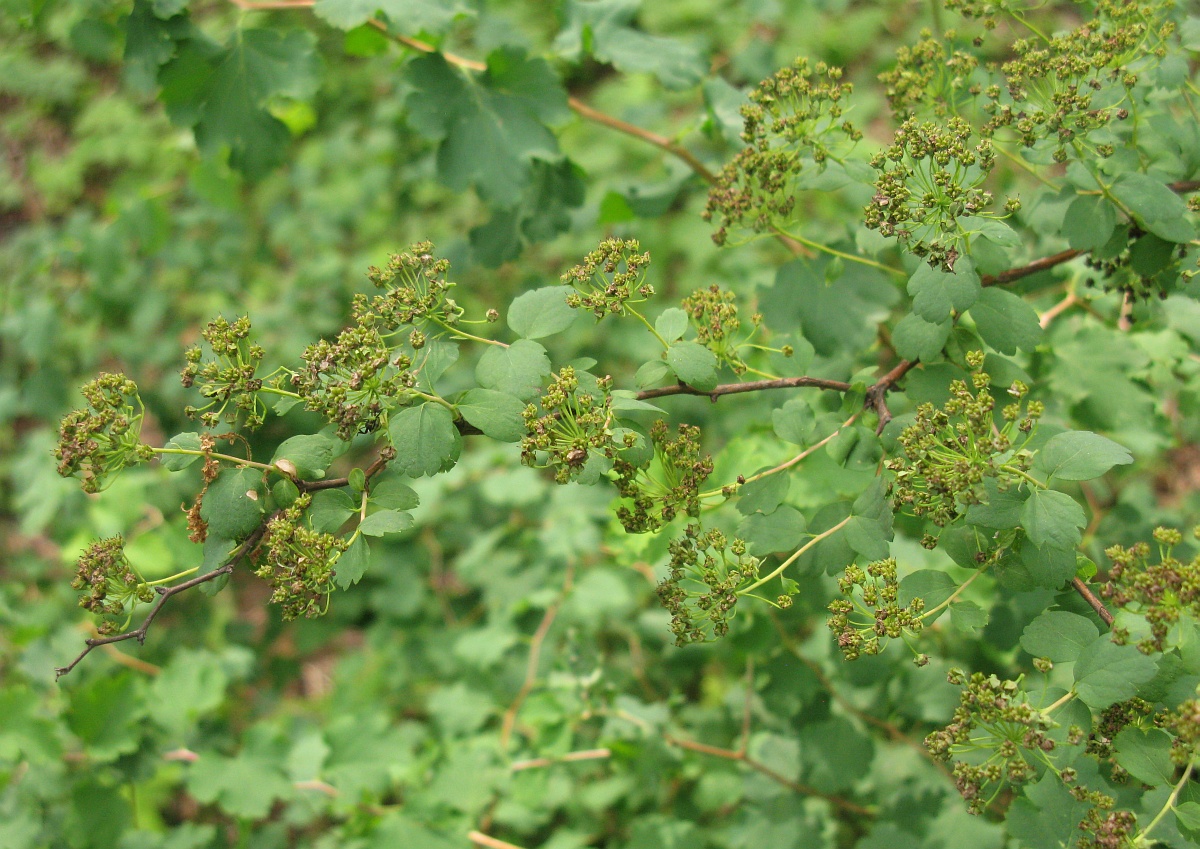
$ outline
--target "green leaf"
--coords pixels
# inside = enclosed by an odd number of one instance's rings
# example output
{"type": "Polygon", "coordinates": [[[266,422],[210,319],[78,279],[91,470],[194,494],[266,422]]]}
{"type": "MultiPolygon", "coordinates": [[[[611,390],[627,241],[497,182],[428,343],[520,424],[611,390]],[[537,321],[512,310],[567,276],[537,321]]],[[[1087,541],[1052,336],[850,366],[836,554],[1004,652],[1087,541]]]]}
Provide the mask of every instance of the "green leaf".
{"type": "Polygon", "coordinates": [[[1107,636],[1099,637],[1081,650],[1074,669],[1075,690],[1082,701],[1095,710],[1101,710],[1116,702],[1130,699],[1137,691],[1138,685],[1152,679],[1158,670],[1155,661],[1131,645],[1118,646],[1107,636]]]}
{"type": "Polygon", "coordinates": [[[949,607],[952,625],[960,632],[974,638],[978,638],[989,621],[989,613],[973,601],[954,601],[949,607]]]}
{"type": "Polygon", "coordinates": [[[292,136],[286,126],[267,111],[270,100],[281,97],[305,99],[318,88],[320,63],[315,51],[315,36],[305,30],[237,29],[227,49],[212,57],[198,44],[180,52],[163,70],[159,80],[163,85],[162,97],[175,120],[193,126],[198,147],[209,157],[227,147],[231,165],[251,177],[260,177],[283,160],[292,136]]]}
{"type": "Polygon", "coordinates": [[[272,488],[271,492],[276,504],[282,507],[288,507],[297,500],[300,494],[299,490],[296,484],[289,479],[285,478],[277,481],[272,488]]]}
{"type": "MultiPolygon", "coordinates": [[[[611,393],[612,409],[619,414],[640,413],[648,413],[663,416],[667,414],[658,406],[636,399],[636,393],[629,390],[613,390],[611,393]]],[[[627,416],[622,415],[618,418],[626,418],[627,416]]]]}
{"type": "Polygon", "coordinates": [[[1052,490],[1035,489],[1030,494],[1021,511],[1021,524],[1032,543],[1039,547],[1046,545],[1061,549],[1073,549],[1081,540],[1080,529],[1086,526],[1086,518],[1082,507],[1072,498],[1064,493],[1052,490]]]}
{"type": "Polygon", "coordinates": [[[518,340],[507,347],[489,346],[480,359],[476,367],[476,378],[483,387],[509,393],[527,402],[538,395],[544,378],[551,373],[550,362],[545,349],[538,343],[528,340],[518,340]]]}
{"type": "Polygon", "coordinates": [[[797,445],[804,445],[815,427],[816,419],[811,407],[803,398],[794,398],[772,412],[772,422],[775,433],[781,439],[797,445]]]}
{"type": "Polygon", "coordinates": [[[838,716],[824,721],[804,724],[799,733],[801,759],[805,780],[823,792],[832,793],[847,790],[870,773],[875,748],[871,739],[848,719],[838,716]]]}
{"type": "Polygon", "coordinates": [[[708,72],[708,64],[695,46],[677,39],[647,34],[631,26],[642,0],[567,0],[564,27],[553,43],[555,51],[578,62],[584,52],[590,52],[600,62],[608,63],[624,73],[648,72],[655,75],[664,86],[670,89],[683,89],[698,84],[708,72]]]}
{"type": "Polygon", "coordinates": [[[359,582],[369,566],[370,560],[370,551],[366,536],[359,535],[339,557],[335,565],[335,581],[340,589],[344,590],[359,582]]]}
{"type": "Polygon", "coordinates": [[[977,301],[969,311],[979,333],[986,343],[1000,353],[1013,355],[1017,349],[1032,351],[1041,339],[1042,331],[1036,311],[1021,298],[997,286],[992,286],[982,290],[977,301]]]}
{"type": "Polygon", "coordinates": [[[786,497],[791,482],[787,475],[777,473],[743,484],[738,491],[738,500],[736,505],[738,512],[745,516],[758,512],[769,514],[776,510],[786,497]]]}
{"type": "Polygon", "coordinates": [[[260,496],[262,485],[262,473],[253,469],[224,469],[209,487],[203,498],[200,513],[201,517],[208,525],[209,533],[219,538],[235,540],[242,540],[257,528],[263,517],[260,496]]]}
{"type": "Polygon", "coordinates": [[[644,363],[640,366],[634,377],[635,386],[639,389],[644,389],[656,386],[662,382],[672,374],[670,367],[664,360],[656,359],[644,363]]]}
{"type": "Polygon", "coordinates": [[[985,481],[986,500],[983,504],[973,505],[968,509],[966,516],[968,523],[995,530],[1003,530],[1017,527],[1021,522],[1022,511],[1028,496],[1027,491],[1016,487],[1011,487],[1006,490],[998,490],[994,479],[988,477],[985,481]]]}
{"type": "Polygon", "coordinates": [[[381,536],[405,531],[412,527],[415,522],[411,513],[398,510],[384,510],[372,513],[360,522],[358,529],[363,535],[372,536],[381,536]]]}
{"type": "Polygon", "coordinates": [[[440,54],[427,54],[409,62],[404,77],[412,89],[406,101],[410,126],[428,138],[439,141],[437,164],[439,179],[452,190],[462,191],[473,185],[485,201],[506,209],[531,181],[533,159],[558,161],[559,153],[556,137],[545,124],[567,119],[566,94],[551,66],[543,59],[528,59],[522,51],[506,48],[489,54],[486,72],[470,71],[450,65],[440,54]]]}
{"type": "Polygon", "coordinates": [[[937,323],[930,323],[915,312],[905,315],[896,325],[893,331],[892,340],[897,353],[904,359],[930,361],[939,357],[954,325],[948,317],[937,323]]]}
{"type": "Polygon", "coordinates": [[[377,12],[381,12],[388,18],[389,30],[406,35],[418,35],[424,33],[442,34],[449,28],[457,17],[469,14],[469,8],[457,0],[317,0],[312,10],[315,15],[335,27],[345,30],[351,30],[374,18],[377,12]]]}
{"type": "Polygon", "coordinates": [[[771,514],[755,513],[744,518],[737,528],[736,535],[747,542],[750,553],[761,557],[777,552],[792,552],[803,543],[807,525],[804,515],[789,505],[779,505],[771,514]]]}
{"type": "Polygon", "coordinates": [[[1020,646],[1034,657],[1045,657],[1056,663],[1074,662],[1084,648],[1095,642],[1099,634],[1099,629],[1092,621],[1080,615],[1067,611],[1045,611],[1025,627],[1020,638],[1020,646]]]}
{"type": "Polygon", "coordinates": [[[327,533],[335,533],[354,515],[359,512],[359,506],[344,489],[328,489],[319,491],[313,494],[310,506],[306,514],[311,527],[318,532],[327,533]]]}
{"type": "Polygon", "coordinates": [[[1079,481],[1091,480],[1102,475],[1114,466],[1132,463],[1134,459],[1127,449],[1106,437],[1087,431],[1069,431],[1056,435],[1046,442],[1035,458],[1035,468],[1052,477],[1056,477],[1062,480],[1079,481]]]}
{"type": "Polygon", "coordinates": [[[1027,539],[1020,547],[1020,561],[1026,568],[1031,579],[1039,586],[1049,589],[1059,589],[1075,575],[1077,564],[1074,550],[1067,548],[1061,548],[1051,545],[1037,546],[1027,539]]]}
{"type": "Polygon", "coordinates": [[[660,314],[655,323],[656,332],[669,343],[674,342],[682,338],[688,327],[689,323],[688,315],[683,309],[673,307],[665,310],[660,314]]]}
{"type": "Polygon", "coordinates": [[[507,321],[510,328],[519,336],[526,339],[537,339],[552,335],[568,328],[578,316],[577,312],[567,305],[566,299],[574,290],[570,285],[545,287],[523,293],[514,299],[508,310],[507,321]]]}
{"type": "MultiPolygon", "coordinates": [[[[998,219],[973,216],[964,216],[959,219],[960,226],[972,231],[991,243],[1001,247],[1019,247],[1022,243],[1021,238],[1013,228],[1006,222],[998,219]]],[[[961,265],[962,259],[955,266],[961,265]]]]}
{"type": "Polygon", "coordinates": [[[1169,242],[1185,243],[1197,237],[1195,228],[1187,219],[1187,204],[1180,196],[1160,181],[1141,173],[1123,173],[1111,186],[1112,195],[1130,210],[1138,224],[1148,231],[1169,242]]]}
{"type": "Polygon", "coordinates": [[[1157,787],[1174,783],[1175,766],[1171,759],[1172,737],[1165,731],[1158,728],[1142,729],[1134,727],[1126,727],[1113,740],[1116,762],[1138,781],[1151,787],[1157,787]]]}
{"type": "Polygon", "coordinates": [[[718,361],[714,353],[707,348],[695,342],[677,342],[666,351],[666,360],[680,381],[700,391],[712,390],[718,383],[717,373],[718,361]]]}
{"type": "MultiPolygon", "coordinates": [[[[201,451],[201,444],[199,434],[195,432],[186,432],[175,435],[163,447],[170,449],[180,449],[192,451],[201,451]]],[[[161,464],[170,471],[178,471],[188,467],[201,458],[199,455],[172,455],[164,454],[158,456],[161,464]]]]}
{"type": "Polygon", "coordinates": [[[147,713],[140,681],[126,670],[93,678],[86,685],[69,691],[70,704],[65,713],[66,724],[81,741],[90,760],[103,763],[137,750],[142,733],[139,720],[147,713]]]}
{"type": "Polygon", "coordinates": [[[907,290],[913,298],[912,310],[928,323],[940,324],[951,316],[951,312],[962,313],[973,305],[981,292],[981,281],[970,257],[963,257],[956,263],[954,272],[949,272],[922,262],[908,281],[907,290]]]}
{"type": "Polygon", "coordinates": [[[430,476],[446,470],[454,465],[461,450],[462,439],[449,410],[437,403],[429,402],[403,409],[392,415],[388,427],[388,438],[398,454],[389,466],[397,471],[412,477],[430,476]]]}
{"type": "Polygon", "coordinates": [[[192,765],[188,777],[188,791],[199,801],[206,804],[217,804],[224,812],[235,817],[256,820],[265,819],[275,800],[290,798],[295,792],[278,765],[265,758],[244,752],[233,758],[224,757],[213,752],[202,753],[192,765]]]}
{"type": "Polygon", "coordinates": [[[492,389],[472,389],[465,393],[455,406],[466,421],[480,429],[486,435],[501,442],[518,442],[525,433],[523,414],[525,403],[520,399],[510,394],[492,389]]]}
{"type": "Polygon", "coordinates": [[[1072,249],[1086,251],[1102,247],[1112,235],[1117,221],[1117,210],[1109,200],[1099,195],[1079,195],[1071,203],[1066,212],[1061,231],[1072,249]]]}
{"type": "Polygon", "coordinates": [[[1194,831],[1200,831],[1200,803],[1192,801],[1188,801],[1176,805],[1173,810],[1180,825],[1184,828],[1194,831]]]}
{"type": "Polygon", "coordinates": [[[369,495],[369,502],[381,508],[401,510],[411,510],[419,505],[420,501],[417,492],[394,475],[372,483],[369,495]]]}
{"type": "Polygon", "coordinates": [[[845,539],[852,549],[871,561],[880,560],[888,556],[890,534],[888,528],[880,521],[860,516],[853,516],[845,527],[845,539]]]}
{"type": "MultiPolygon", "coordinates": [[[[906,606],[915,598],[922,598],[925,603],[925,611],[930,610],[946,601],[958,590],[958,583],[943,571],[930,569],[914,571],[899,582],[899,603],[906,606]]],[[[938,617],[926,621],[927,624],[938,617]]]]}
{"type": "Polygon", "coordinates": [[[322,478],[329,465],[348,448],[348,444],[330,433],[318,433],[292,436],[279,445],[272,458],[271,464],[276,465],[283,461],[290,463],[290,468],[286,466],[279,466],[303,480],[318,480],[322,478]]]}

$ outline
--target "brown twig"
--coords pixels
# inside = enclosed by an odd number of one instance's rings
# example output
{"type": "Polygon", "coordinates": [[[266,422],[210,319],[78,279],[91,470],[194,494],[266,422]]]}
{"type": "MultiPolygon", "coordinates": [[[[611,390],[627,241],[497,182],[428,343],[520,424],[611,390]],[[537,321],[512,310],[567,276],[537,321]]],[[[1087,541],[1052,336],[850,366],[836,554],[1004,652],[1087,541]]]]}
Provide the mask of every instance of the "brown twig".
{"type": "Polygon", "coordinates": [[[1105,624],[1111,627],[1114,621],[1114,617],[1107,609],[1103,603],[1080,578],[1074,577],[1072,580],[1072,585],[1078,593],[1092,608],[1105,624]]]}
{"type": "Polygon", "coordinates": [[[1069,292],[1063,299],[1053,306],[1045,311],[1039,318],[1039,324],[1043,330],[1047,328],[1063,313],[1080,302],[1080,299],[1076,296],[1074,292],[1069,292]]]}
{"type": "Polygon", "coordinates": [[[804,376],[742,382],[716,386],[712,390],[702,391],[682,383],[638,392],[636,396],[637,400],[641,400],[678,395],[688,395],[708,397],[715,402],[720,396],[771,389],[813,387],[842,392],[850,390],[850,384],[840,381],[804,376]]]}
{"type": "Polygon", "coordinates": [[[1072,260],[1084,254],[1084,251],[1071,249],[1033,261],[1025,265],[1003,271],[995,275],[985,275],[981,277],[981,284],[985,287],[1006,284],[1040,272],[1072,260]]]}
{"type": "Polygon", "coordinates": [[[523,847],[495,838],[489,836],[477,830],[473,830],[468,833],[467,838],[473,843],[480,846],[488,847],[488,849],[523,849],[523,847]]]}
{"type": "Polygon", "coordinates": [[[540,623],[531,639],[529,657],[527,662],[525,678],[516,696],[504,714],[500,738],[501,748],[507,750],[516,721],[517,715],[523,703],[536,684],[541,648],[562,604],[565,600],[573,585],[574,566],[569,564],[562,588],[558,596],[546,610],[540,623]]]}
{"type": "Polygon", "coordinates": [[[547,767],[555,764],[604,759],[611,757],[611,750],[607,748],[599,748],[600,749],[583,750],[572,752],[553,758],[546,757],[529,759],[513,762],[508,769],[513,772],[522,771],[527,769],[547,767]]]}

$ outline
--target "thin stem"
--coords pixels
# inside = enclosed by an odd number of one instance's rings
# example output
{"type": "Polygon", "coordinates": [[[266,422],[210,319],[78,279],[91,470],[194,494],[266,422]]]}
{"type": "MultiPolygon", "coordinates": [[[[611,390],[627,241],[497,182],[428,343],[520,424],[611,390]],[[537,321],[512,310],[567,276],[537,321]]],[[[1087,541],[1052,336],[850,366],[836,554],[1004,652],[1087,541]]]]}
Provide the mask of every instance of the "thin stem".
{"type": "Polygon", "coordinates": [[[789,232],[784,234],[789,238],[812,249],[853,262],[877,269],[906,279],[909,275],[904,271],[867,258],[841,251],[823,244],[789,232]]]}
{"type": "Polygon", "coordinates": [[[514,762],[509,767],[510,771],[515,772],[535,768],[547,767],[561,763],[567,763],[611,758],[612,752],[607,748],[599,748],[600,749],[583,750],[572,752],[553,758],[548,757],[528,759],[514,762]]]}
{"type": "Polygon", "coordinates": [[[191,568],[167,577],[144,583],[148,586],[158,586],[185,577],[198,571],[200,567],[196,566],[191,568]]]}
{"type": "Polygon", "coordinates": [[[1138,845],[1142,845],[1151,831],[1156,827],[1169,811],[1173,809],[1183,788],[1190,782],[1196,761],[1192,760],[1188,764],[1179,780],[1173,788],[1163,807],[1141,832],[1138,837],[1138,845]]]}
{"type": "Polygon", "coordinates": [[[205,458],[210,458],[226,461],[242,467],[254,468],[270,472],[280,472],[279,468],[273,465],[265,464],[225,454],[200,450],[176,448],[151,448],[155,454],[193,456],[205,458]]]}
{"type": "Polygon", "coordinates": [[[1103,603],[1091,590],[1082,579],[1076,576],[1072,580],[1072,585],[1077,592],[1092,608],[1106,625],[1113,626],[1114,618],[1111,612],[1109,612],[1103,603]]]}
{"type": "Polygon", "coordinates": [[[457,415],[457,411],[454,405],[439,396],[429,394],[413,389],[412,393],[428,402],[439,404],[447,409],[453,414],[457,415]]]}
{"type": "Polygon", "coordinates": [[[457,327],[446,323],[440,319],[432,316],[428,316],[429,320],[441,327],[448,332],[457,336],[463,339],[505,348],[510,346],[506,343],[502,342],[498,340],[490,339],[472,334],[457,327]]]}
{"type": "Polygon", "coordinates": [[[669,350],[670,346],[649,321],[639,312],[631,306],[627,304],[623,307],[625,311],[638,319],[653,335],[665,350],[669,350]]]}
{"type": "Polygon", "coordinates": [[[636,400],[645,400],[662,397],[680,395],[706,396],[714,401],[721,396],[772,389],[812,387],[847,393],[851,389],[850,384],[845,382],[804,376],[768,380],[748,381],[739,383],[719,385],[708,391],[699,390],[682,383],[638,392],[636,396],[636,400]]]}
{"type": "Polygon", "coordinates": [[[928,617],[950,606],[966,589],[966,588],[983,574],[984,569],[979,569],[969,577],[943,602],[921,614],[919,618],[923,620],[928,617]]]}
{"type": "Polygon", "coordinates": [[[692,170],[709,184],[716,183],[716,176],[688,150],[664,137],[596,110],[573,96],[568,98],[568,105],[577,114],[588,120],[646,142],[675,156],[688,165],[692,170]]]}
{"type": "Polygon", "coordinates": [[[1055,701],[1055,702],[1043,709],[1043,713],[1052,713],[1060,707],[1075,698],[1076,695],[1074,691],[1069,691],[1055,701]]]}
{"type": "Polygon", "coordinates": [[[487,849],[523,849],[523,847],[492,837],[476,830],[471,830],[467,836],[468,840],[479,846],[487,847],[487,849]]]}
{"type": "Polygon", "coordinates": [[[852,516],[847,517],[829,529],[815,536],[811,540],[801,547],[772,572],[744,589],[738,591],[736,595],[743,595],[767,583],[780,575],[801,556],[814,546],[842,528],[849,522],[852,516]]]}
{"type": "Polygon", "coordinates": [[[1048,485],[1033,477],[1027,473],[1017,468],[1010,465],[1004,465],[1000,468],[1022,478],[1038,489],[1046,489],[1048,485]]]}

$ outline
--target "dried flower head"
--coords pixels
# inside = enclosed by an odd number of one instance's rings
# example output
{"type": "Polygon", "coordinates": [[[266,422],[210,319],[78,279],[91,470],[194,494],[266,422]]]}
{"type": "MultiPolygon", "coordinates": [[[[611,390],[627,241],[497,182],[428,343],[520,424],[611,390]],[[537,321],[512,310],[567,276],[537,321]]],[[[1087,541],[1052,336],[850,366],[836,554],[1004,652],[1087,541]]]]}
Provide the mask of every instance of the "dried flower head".
{"type": "Polygon", "coordinates": [[[139,602],[148,603],[154,599],[153,590],[134,569],[124,552],[124,539],[119,535],[92,543],[78,559],[75,576],[71,584],[73,589],[86,591],[79,598],[79,606],[102,618],[97,630],[103,635],[117,634],[123,627],[111,618],[125,614],[125,625],[133,606],[139,602]]]}
{"type": "Polygon", "coordinates": [[[335,563],[350,544],[346,539],[312,530],[304,525],[304,515],[311,503],[311,495],[305,493],[268,521],[260,549],[264,558],[254,573],[269,582],[273,590],[269,601],[281,605],[283,618],[289,620],[301,617],[312,618],[322,615],[327,611],[329,595],[334,591],[335,563]]]}
{"type": "Polygon", "coordinates": [[[81,391],[88,404],[87,408],[70,412],[61,422],[59,440],[55,453],[60,476],[79,476],[84,492],[96,493],[111,483],[110,477],[126,467],[147,461],[154,456],[151,448],[140,441],[144,409],[135,383],[123,374],[103,373],[85,385],[81,391]]]}
{"type": "MultiPolygon", "coordinates": [[[[1136,543],[1128,548],[1116,544],[1104,551],[1112,562],[1107,581],[1101,588],[1101,596],[1116,606],[1144,615],[1152,634],[1138,643],[1138,648],[1147,653],[1165,650],[1169,629],[1182,618],[1200,619],[1200,553],[1187,561],[1174,556],[1174,549],[1182,542],[1182,534],[1177,530],[1160,527],[1153,531],[1158,550],[1157,562],[1150,562],[1151,546],[1144,542],[1136,543]]],[[[1196,528],[1197,538],[1200,538],[1200,528],[1196,528]]]]}
{"type": "Polygon", "coordinates": [[[249,319],[243,315],[231,323],[221,316],[208,323],[200,334],[212,353],[212,359],[204,359],[203,346],[197,345],[185,352],[186,365],[180,374],[184,388],[191,388],[199,381],[199,393],[209,401],[204,407],[189,406],[184,410],[189,417],[198,419],[207,427],[216,427],[223,417],[231,424],[243,416],[246,428],[253,429],[264,423],[266,407],[258,397],[264,382],[255,374],[264,356],[264,349],[248,340],[251,327],[249,319]]]}
{"type": "Polygon", "coordinates": [[[730,541],[719,530],[704,531],[697,523],[687,525],[683,535],[670,543],[670,573],[658,586],[657,593],[662,604],[672,615],[671,629],[677,646],[709,641],[727,635],[738,597],[737,590],[757,580],[759,560],[747,554],[745,542],[736,538],[730,541]]]}
{"type": "Polygon", "coordinates": [[[550,383],[542,393],[539,404],[529,404],[523,413],[527,434],[523,437],[521,459],[525,465],[538,468],[555,468],[555,480],[561,484],[578,477],[593,456],[614,457],[618,448],[612,431],[613,419],[610,376],[596,380],[594,392],[582,388],[574,367],[566,366],[558,374],[552,375],[550,383]]]}
{"type": "Polygon", "coordinates": [[[654,459],[641,467],[618,457],[613,466],[618,475],[616,485],[619,493],[631,503],[621,505],[617,511],[618,519],[628,533],[642,533],[658,530],[682,513],[696,519],[700,512],[700,487],[714,469],[711,456],[701,452],[699,427],[680,423],[677,438],[670,439],[667,423],[660,420],[654,423],[649,433],[654,449],[654,459]]]}
{"type": "Polygon", "coordinates": [[[368,269],[368,278],[376,287],[386,291],[369,301],[363,295],[355,299],[354,316],[357,321],[373,324],[376,317],[387,330],[394,330],[402,325],[413,325],[428,321],[444,325],[453,325],[464,311],[446,294],[454,284],[445,279],[450,267],[449,261],[434,256],[434,246],[430,241],[413,244],[407,252],[391,255],[387,264],[383,269],[373,266],[368,269]]]}
{"type": "Polygon", "coordinates": [[[587,254],[583,262],[562,275],[562,282],[575,288],[576,292],[567,296],[567,302],[571,307],[590,310],[598,320],[610,314],[625,315],[626,305],[642,302],[655,293],[653,287],[645,281],[645,272],[650,263],[650,253],[642,253],[638,241],[607,238],[598,245],[597,249],[587,254]]]}
{"type": "Polygon", "coordinates": [[[865,570],[856,565],[849,565],[838,582],[840,591],[847,598],[835,600],[828,605],[832,615],[827,621],[827,625],[834,635],[839,649],[847,660],[854,660],[863,655],[879,654],[890,640],[919,634],[923,629],[922,615],[925,606],[923,598],[915,598],[907,605],[899,605],[899,585],[896,559],[889,558],[871,563],[865,570]]]}

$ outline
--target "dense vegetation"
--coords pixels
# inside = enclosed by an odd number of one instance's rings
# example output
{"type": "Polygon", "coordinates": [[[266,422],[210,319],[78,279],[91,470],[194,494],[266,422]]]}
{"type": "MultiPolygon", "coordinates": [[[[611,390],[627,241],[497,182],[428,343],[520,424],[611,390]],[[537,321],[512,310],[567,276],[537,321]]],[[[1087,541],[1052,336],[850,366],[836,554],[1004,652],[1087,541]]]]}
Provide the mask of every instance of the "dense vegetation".
{"type": "Polygon", "coordinates": [[[1200,17],[1185,2],[933,2],[567,0],[560,5],[476,0],[136,0],[132,3],[2,1],[0,263],[5,275],[0,347],[0,616],[0,847],[622,847],[1138,847],[1200,844],[1200,549],[1190,528],[1199,521],[1200,300],[1200,17]]]}

